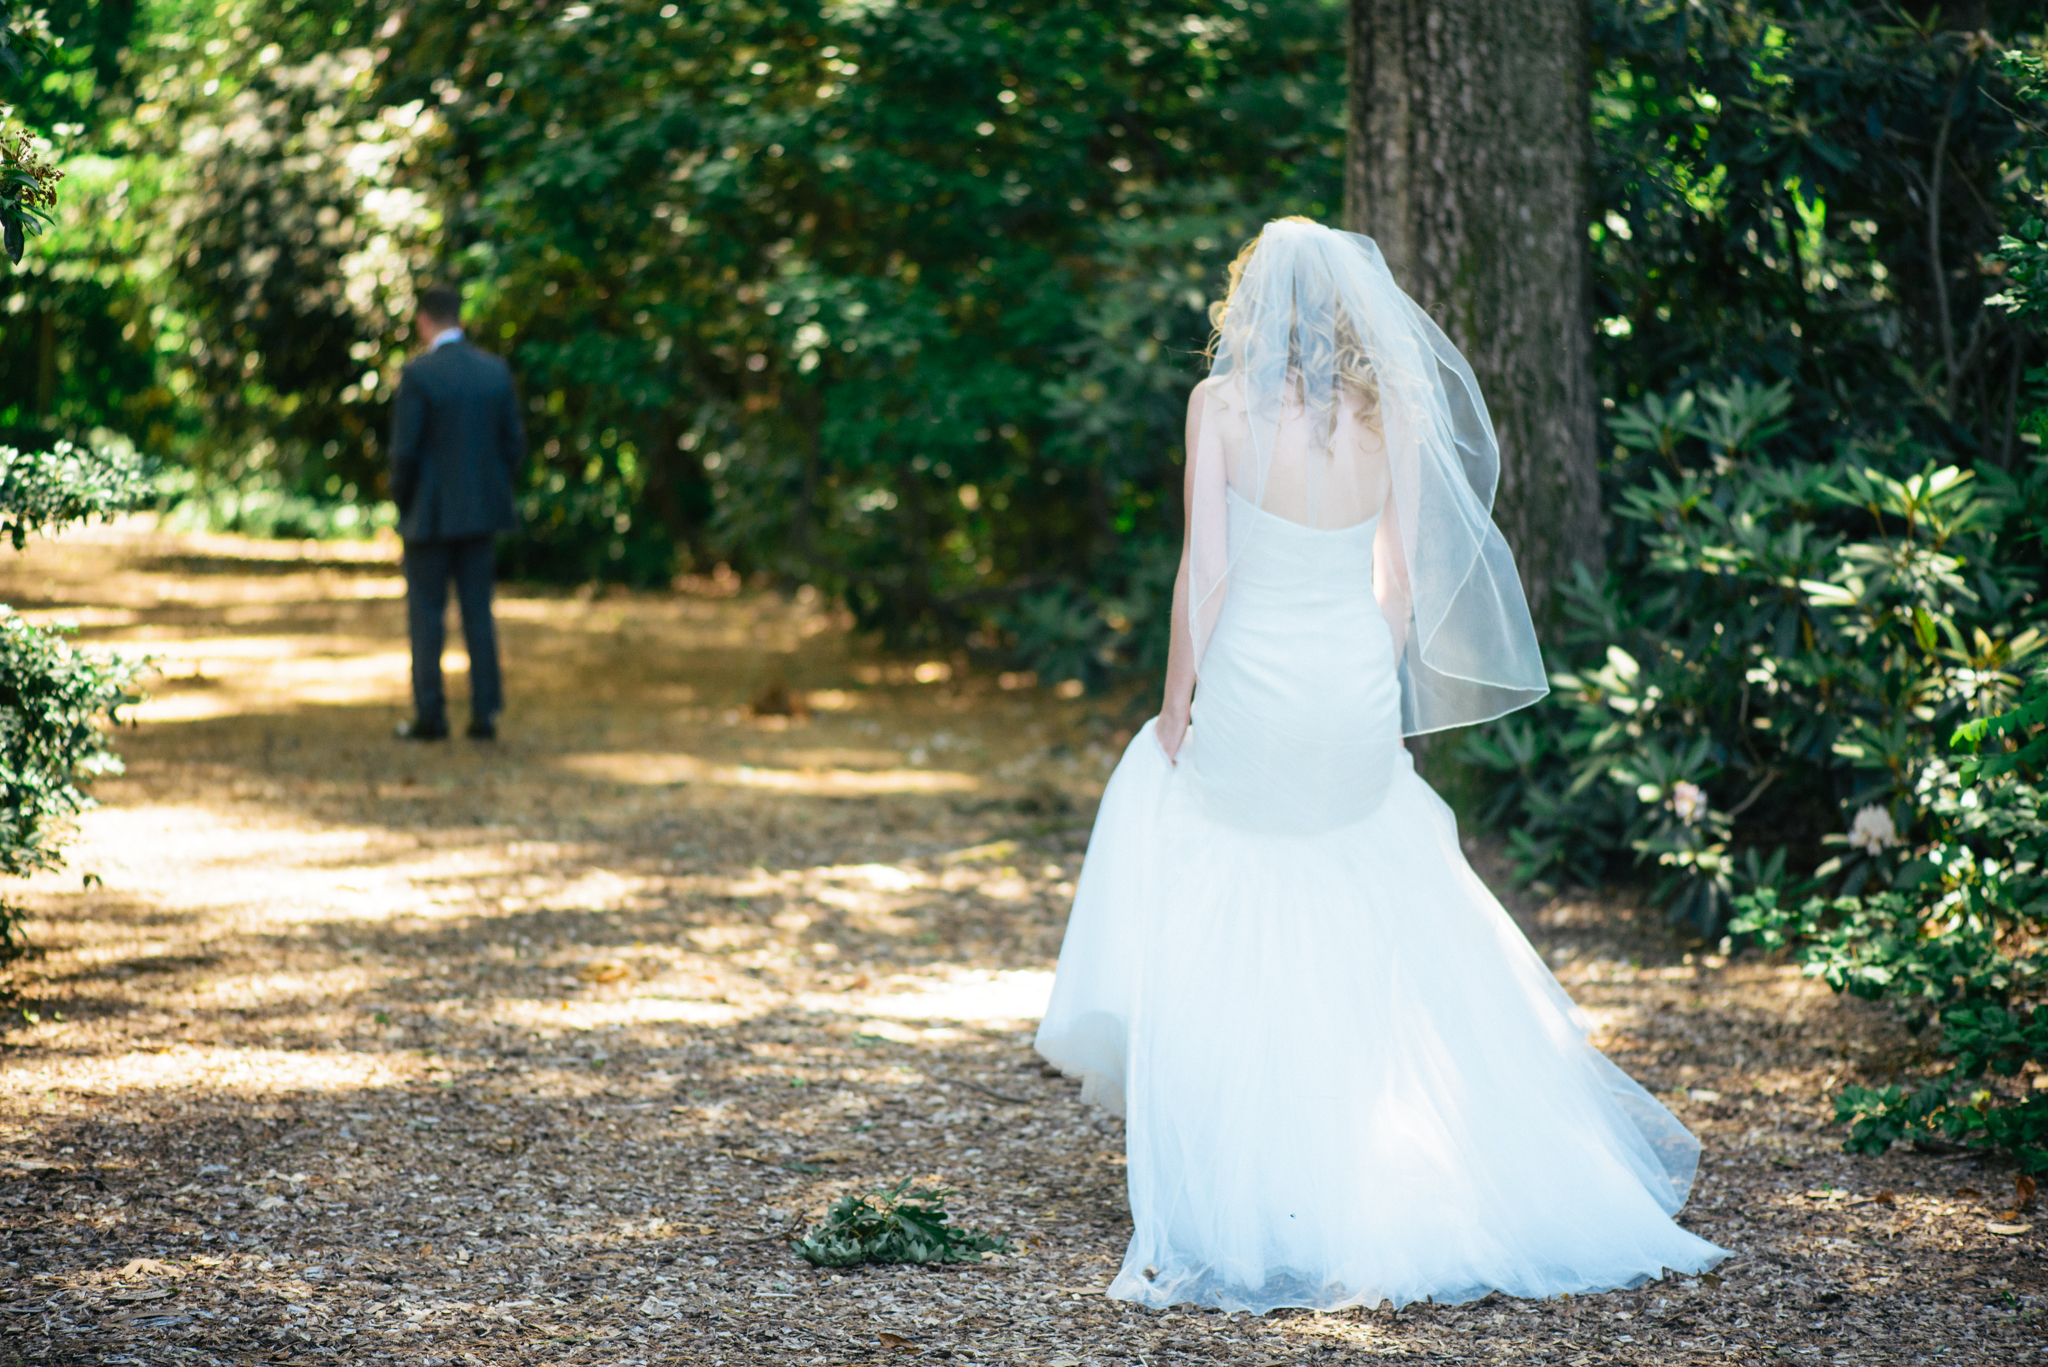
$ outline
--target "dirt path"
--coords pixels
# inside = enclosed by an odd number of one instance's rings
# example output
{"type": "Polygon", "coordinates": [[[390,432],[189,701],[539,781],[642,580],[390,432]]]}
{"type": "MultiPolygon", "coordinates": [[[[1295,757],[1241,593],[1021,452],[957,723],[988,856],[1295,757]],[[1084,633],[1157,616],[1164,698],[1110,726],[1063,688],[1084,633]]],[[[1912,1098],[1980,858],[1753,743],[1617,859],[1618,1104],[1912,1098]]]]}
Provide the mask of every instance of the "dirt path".
{"type": "Polygon", "coordinates": [[[1574,1300],[1254,1318],[1143,1311],[1099,1297],[1127,1236],[1118,1124],[1081,1109],[1070,1082],[1043,1074],[1029,1048],[1097,792],[1121,738],[1107,706],[962,674],[959,661],[869,658],[830,612],[713,581],[679,594],[586,596],[512,590],[501,606],[513,706],[497,746],[406,747],[387,739],[406,699],[400,583],[389,547],[315,548],[118,529],[36,547],[1,566],[0,599],[84,623],[86,638],[157,652],[165,670],[70,871],[35,883],[28,1011],[0,1040],[0,1363],[843,1363],[940,1358],[1014,1364],[1411,1362],[2034,1361],[2042,1359],[2043,1239],[1986,1230],[2013,1198],[2010,1173],[1970,1157],[1845,1158],[1820,1098],[1830,1078],[1884,1075],[1912,1046],[1872,1016],[1770,964],[1696,961],[1610,903],[1565,901],[1529,912],[1530,931],[1599,1024],[1603,1046],[1700,1130],[1709,1156],[1687,1223],[1739,1253],[1722,1276],[1574,1300]],[[1012,1237],[1015,1251],[978,1267],[817,1272],[790,1256],[784,1240],[840,1194],[910,1176],[956,1187],[960,1215],[1012,1237]],[[809,715],[753,717],[746,704],[781,684],[809,715]]]}

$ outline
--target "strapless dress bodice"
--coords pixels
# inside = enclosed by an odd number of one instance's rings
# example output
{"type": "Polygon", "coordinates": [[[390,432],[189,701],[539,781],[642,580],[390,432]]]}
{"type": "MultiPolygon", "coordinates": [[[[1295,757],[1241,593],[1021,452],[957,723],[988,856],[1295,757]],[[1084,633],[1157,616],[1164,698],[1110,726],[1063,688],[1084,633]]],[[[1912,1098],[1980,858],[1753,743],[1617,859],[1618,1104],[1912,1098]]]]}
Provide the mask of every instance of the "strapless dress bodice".
{"type": "MultiPolygon", "coordinates": [[[[1232,490],[1225,495],[1229,514],[1230,585],[1314,593],[1320,585],[1348,596],[1362,586],[1370,593],[1378,516],[1343,528],[1319,529],[1267,512],[1232,490]]],[[[1338,597],[1324,598],[1325,605],[1338,603],[1338,597]]]]}
{"type": "Polygon", "coordinates": [[[1406,757],[1401,745],[1398,677],[1392,639],[1373,592],[1372,567],[1377,518],[1340,529],[1315,529],[1264,511],[1233,493],[1229,496],[1232,561],[1219,618],[1200,667],[1190,736],[1181,760],[1207,809],[1220,821],[1250,829],[1312,833],[1362,820],[1375,810],[1406,757]]]}

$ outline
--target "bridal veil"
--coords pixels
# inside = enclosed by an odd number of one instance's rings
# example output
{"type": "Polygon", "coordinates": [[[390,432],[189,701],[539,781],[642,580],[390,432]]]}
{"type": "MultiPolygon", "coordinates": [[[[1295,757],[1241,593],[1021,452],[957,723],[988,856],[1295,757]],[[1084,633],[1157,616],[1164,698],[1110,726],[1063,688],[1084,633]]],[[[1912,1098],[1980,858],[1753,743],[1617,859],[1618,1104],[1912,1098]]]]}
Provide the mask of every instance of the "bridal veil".
{"type": "Polygon", "coordinates": [[[1227,503],[1230,494],[1290,520],[1317,525],[1326,467],[1340,422],[1361,411],[1372,421],[1370,389],[1377,389],[1377,426],[1384,443],[1392,490],[1380,532],[1398,574],[1404,568],[1411,608],[1394,631],[1400,664],[1402,732],[1413,735],[1487,720],[1539,700],[1548,690],[1535,633],[1509,548],[1490,516],[1500,465],[1495,433],[1469,364],[1434,322],[1396,285],[1372,239],[1303,221],[1283,220],[1266,224],[1223,314],[1195,450],[1190,531],[1191,627],[1198,662],[1206,649],[1245,538],[1233,547],[1227,503]],[[1306,410],[1309,451],[1282,507],[1272,477],[1283,413],[1306,410]],[[1251,439],[1235,460],[1226,457],[1223,436],[1241,405],[1251,439]]]}

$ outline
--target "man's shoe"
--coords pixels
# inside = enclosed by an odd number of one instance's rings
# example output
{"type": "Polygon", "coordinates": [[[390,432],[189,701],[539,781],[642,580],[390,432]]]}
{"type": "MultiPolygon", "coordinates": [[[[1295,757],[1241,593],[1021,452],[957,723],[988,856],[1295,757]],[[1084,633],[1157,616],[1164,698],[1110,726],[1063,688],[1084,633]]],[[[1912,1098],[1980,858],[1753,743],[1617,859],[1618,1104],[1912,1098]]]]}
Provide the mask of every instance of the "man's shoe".
{"type": "Polygon", "coordinates": [[[498,738],[495,724],[490,722],[473,721],[467,726],[465,734],[468,739],[476,741],[494,741],[498,738]]]}
{"type": "Polygon", "coordinates": [[[449,732],[445,723],[428,723],[415,719],[400,723],[395,729],[394,734],[396,738],[405,741],[428,742],[448,739],[449,732]]]}

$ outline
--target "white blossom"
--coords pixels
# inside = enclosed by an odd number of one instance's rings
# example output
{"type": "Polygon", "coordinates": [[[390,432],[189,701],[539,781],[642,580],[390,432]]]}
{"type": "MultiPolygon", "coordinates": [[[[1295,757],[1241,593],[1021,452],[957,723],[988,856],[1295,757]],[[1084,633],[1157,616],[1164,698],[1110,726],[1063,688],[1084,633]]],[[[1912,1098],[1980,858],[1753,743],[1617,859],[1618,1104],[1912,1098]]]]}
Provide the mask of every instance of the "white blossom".
{"type": "Polygon", "coordinates": [[[1886,808],[1874,805],[1867,805],[1859,810],[1854,817],[1848,837],[1848,843],[1872,856],[1900,843],[1893,819],[1886,808]]]}
{"type": "Polygon", "coordinates": [[[1690,782],[1680,781],[1673,786],[1671,801],[1671,809],[1685,824],[1692,825],[1708,811],[1708,799],[1702,788],[1690,782]]]}

